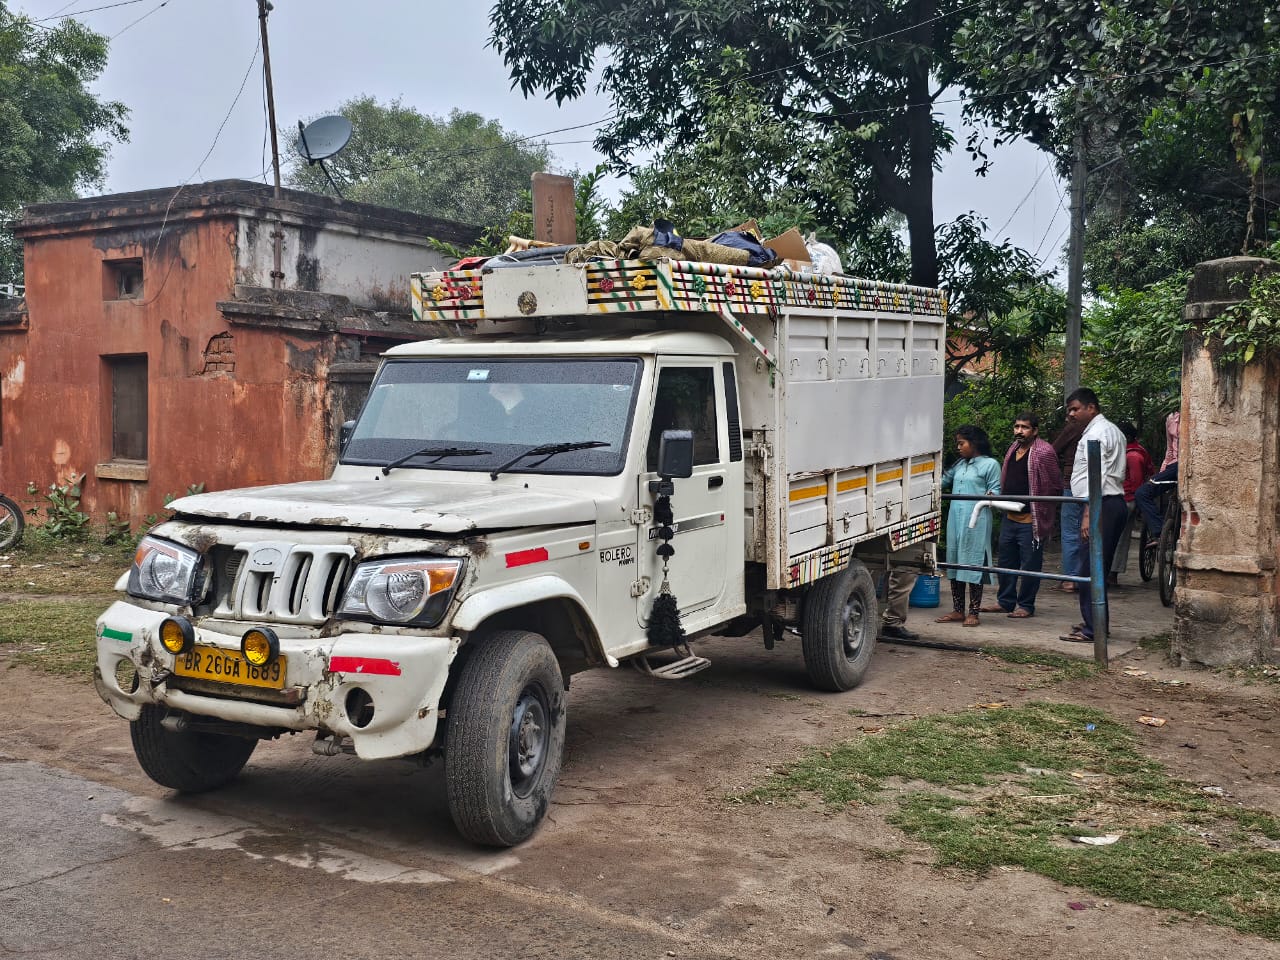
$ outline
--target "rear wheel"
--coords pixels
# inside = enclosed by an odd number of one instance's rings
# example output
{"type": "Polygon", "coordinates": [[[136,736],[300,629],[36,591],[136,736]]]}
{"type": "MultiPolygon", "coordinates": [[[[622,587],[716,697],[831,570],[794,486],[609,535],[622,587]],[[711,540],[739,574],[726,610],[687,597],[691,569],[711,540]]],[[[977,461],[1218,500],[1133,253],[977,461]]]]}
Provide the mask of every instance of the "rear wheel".
{"type": "Polygon", "coordinates": [[[1158,546],[1158,577],[1160,597],[1163,604],[1167,607],[1173,605],[1176,580],[1174,561],[1181,519],[1180,510],[1174,509],[1167,516],[1161,531],[1158,546]]]}
{"type": "Polygon", "coordinates": [[[175,731],[166,729],[161,723],[166,713],[164,707],[148,704],[141,707],[141,716],[130,723],[130,730],[135,754],[144,772],[156,783],[183,792],[203,792],[225,785],[239,774],[256,748],[258,740],[200,731],[175,731]]]}
{"type": "Polygon", "coordinates": [[[21,540],[25,525],[25,521],[21,510],[15,502],[0,494],[0,550],[7,550],[17,545],[21,540]]]}
{"type": "Polygon", "coordinates": [[[557,659],[544,638],[529,631],[504,631],[487,638],[464,663],[448,709],[445,754],[446,789],[452,817],[460,833],[477,843],[495,846],[513,846],[530,837],[547,811],[562,762],[566,724],[564,683],[557,659]]]}
{"type": "Polygon", "coordinates": [[[861,562],[854,559],[846,569],[821,579],[811,587],[804,603],[802,622],[802,651],[807,672],[812,683],[821,690],[836,692],[852,689],[861,682],[868,668],[877,640],[879,620],[874,584],[868,571],[861,562]]]}

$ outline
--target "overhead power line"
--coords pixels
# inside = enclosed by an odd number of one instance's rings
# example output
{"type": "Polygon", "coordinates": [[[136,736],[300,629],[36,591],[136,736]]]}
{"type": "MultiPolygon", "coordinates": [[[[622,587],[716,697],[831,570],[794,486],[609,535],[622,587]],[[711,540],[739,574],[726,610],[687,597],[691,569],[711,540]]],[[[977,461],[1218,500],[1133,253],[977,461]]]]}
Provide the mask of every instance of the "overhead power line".
{"type": "Polygon", "coordinates": [[[63,15],[61,10],[66,10],[68,4],[61,8],[59,12],[43,18],[33,18],[31,22],[38,23],[43,23],[55,20],[75,18],[82,15],[121,7],[143,2],[143,0],[120,0],[118,2],[71,12],[63,15]]]}

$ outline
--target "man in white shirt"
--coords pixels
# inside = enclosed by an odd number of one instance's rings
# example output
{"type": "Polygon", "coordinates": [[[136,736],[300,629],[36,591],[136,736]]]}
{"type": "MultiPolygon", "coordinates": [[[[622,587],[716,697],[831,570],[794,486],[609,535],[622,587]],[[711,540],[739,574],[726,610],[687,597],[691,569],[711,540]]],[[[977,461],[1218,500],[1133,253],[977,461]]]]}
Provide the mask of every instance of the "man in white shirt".
{"type": "MultiPolygon", "coordinates": [[[[1088,450],[1090,440],[1099,441],[1101,450],[1102,514],[1099,519],[1102,538],[1103,570],[1110,570],[1127,518],[1123,489],[1126,472],[1126,440],[1122,432],[1102,414],[1097,395],[1087,387],[1074,390],[1066,399],[1067,418],[1086,425],[1077,447],[1070,480],[1073,497],[1088,497],[1088,450]]],[[[1078,584],[1078,596],[1082,622],[1060,638],[1067,641],[1093,643],[1093,631],[1091,583],[1078,584]]],[[[1087,504],[1082,513],[1080,535],[1082,543],[1076,576],[1091,577],[1089,541],[1090,516],[1087,504]]]]}

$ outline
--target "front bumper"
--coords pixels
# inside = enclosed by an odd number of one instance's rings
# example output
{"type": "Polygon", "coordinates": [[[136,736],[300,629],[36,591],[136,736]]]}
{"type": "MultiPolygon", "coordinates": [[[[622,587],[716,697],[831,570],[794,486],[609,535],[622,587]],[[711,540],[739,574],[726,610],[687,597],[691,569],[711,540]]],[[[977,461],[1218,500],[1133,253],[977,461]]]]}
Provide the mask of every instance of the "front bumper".
{"type": "MultiPolygon", "coordinates": [[[[194,715],[257,726],[298,731],[313,730],[351,738],[357,755],[368,760],[416,754],[430,747],[436,738],[440,700],[459,642],[458,638],[385,632],[374,626],[322,637],[312,630],[280,631],[280,653],[287,660],[283,691],[269,695],[229,683],[190,682],[173,674],[175,659],[159,642],[159,626],[169,615],[117,600],[98,620],[95,684],[100,696],[124,719],[137,719],[145,703],[161,704],[194,715]],[[128,660],[137,674],[136,690],[124,689],[117,680],[121,661],[128,660]],[[350,696],[359,688],[372,700],[372,718],[366,709],[349,716],[348,703],[364,701],[350,696]]],[[[196,643],[239,654],[242,632],[260,624],[230,624],[222,622],[210,627],[195,625],[196,643]]]]}

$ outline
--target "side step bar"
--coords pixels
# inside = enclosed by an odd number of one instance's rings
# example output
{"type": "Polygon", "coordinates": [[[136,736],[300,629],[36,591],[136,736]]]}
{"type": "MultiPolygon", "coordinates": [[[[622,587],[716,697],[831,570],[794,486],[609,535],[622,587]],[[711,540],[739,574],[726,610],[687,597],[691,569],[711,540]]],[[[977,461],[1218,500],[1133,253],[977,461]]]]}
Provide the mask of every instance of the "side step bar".
{"type": "Polygon", "coordinates": [[[632,662],[640,672],[654,678],[668,680],[678,680],[687,678],[711,666],[711,660],[693,654],[687,644],[671,648],[676,656],[675,660],[654,665],[647,655],[637,656],[632,662]]]}

